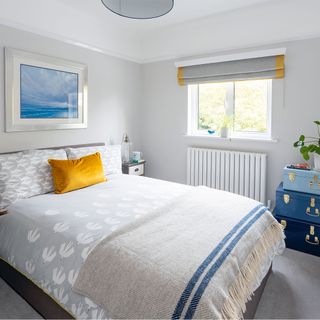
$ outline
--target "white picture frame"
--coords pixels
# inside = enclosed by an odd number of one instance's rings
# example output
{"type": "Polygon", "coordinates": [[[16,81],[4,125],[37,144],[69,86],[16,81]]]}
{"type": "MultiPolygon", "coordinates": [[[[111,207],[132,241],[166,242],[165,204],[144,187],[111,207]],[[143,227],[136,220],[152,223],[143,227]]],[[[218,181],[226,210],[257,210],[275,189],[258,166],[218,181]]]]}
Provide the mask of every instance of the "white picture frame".
{"type": "Polygon", "coordinates": [[[5,128],[6,132],[22,131],[33,131],[67,129],[74,129],[87,128],[87,66],[83,64],[62,59],[15,49],[11,48],[5,48],[5,128]]]}

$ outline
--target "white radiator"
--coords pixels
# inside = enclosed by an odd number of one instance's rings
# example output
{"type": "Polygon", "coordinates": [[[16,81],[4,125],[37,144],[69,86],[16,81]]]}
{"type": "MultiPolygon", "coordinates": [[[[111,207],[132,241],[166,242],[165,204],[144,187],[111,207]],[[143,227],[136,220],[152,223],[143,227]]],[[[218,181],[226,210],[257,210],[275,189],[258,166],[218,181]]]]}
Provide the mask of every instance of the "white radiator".
{"type": "Polygon", "coordinates": [[[265,204],[266,190],[266,163],[267,155],[259,153],[252,153],[212,149],[194,148],[188,148],[187,180],[188,184],[193,186],[202,185],[231,192],[249,197],[261,202],[265,204]]]}

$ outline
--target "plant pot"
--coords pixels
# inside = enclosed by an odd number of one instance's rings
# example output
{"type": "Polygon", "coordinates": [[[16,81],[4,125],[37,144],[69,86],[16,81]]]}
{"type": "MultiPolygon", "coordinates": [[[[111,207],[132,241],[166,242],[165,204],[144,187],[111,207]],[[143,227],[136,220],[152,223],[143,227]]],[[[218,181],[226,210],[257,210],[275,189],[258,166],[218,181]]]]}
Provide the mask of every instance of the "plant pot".
{"type": "Polygon", "coordinates": [[[314,169],[318,171],[320,171],[320,155],[316,153],[314,153],[314,169]]]}
{"type": "Polygon", "coordinates": [[[220,137],[223,138],[228,138],[229,136],[229,128],[227,127],[222,127],[220,130],[220,137]]]}

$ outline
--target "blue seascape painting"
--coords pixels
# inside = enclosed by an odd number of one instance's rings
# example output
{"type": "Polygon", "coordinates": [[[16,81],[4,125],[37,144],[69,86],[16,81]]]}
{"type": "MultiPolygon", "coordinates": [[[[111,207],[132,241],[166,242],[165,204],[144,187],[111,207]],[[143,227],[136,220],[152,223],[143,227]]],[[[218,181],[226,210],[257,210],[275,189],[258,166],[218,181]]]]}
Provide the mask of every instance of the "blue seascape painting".
{"type": "Polygon", "coordinates": [[[20,117],[23,119],[49,119],[78,118],[78,74],[69,72],[21,64],[20,67],[20,117]]]}

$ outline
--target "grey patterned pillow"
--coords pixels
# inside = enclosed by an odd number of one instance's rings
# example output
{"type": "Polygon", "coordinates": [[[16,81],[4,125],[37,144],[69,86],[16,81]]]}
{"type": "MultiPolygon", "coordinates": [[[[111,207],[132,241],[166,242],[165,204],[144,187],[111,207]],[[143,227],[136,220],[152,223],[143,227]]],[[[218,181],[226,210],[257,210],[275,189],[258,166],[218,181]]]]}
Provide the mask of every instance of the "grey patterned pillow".
{"type": "Polygon", "coordinates": [[[65,150],[51,150],[34,150],[4,155],[0,155],[0,212],[6,210],[6,208],[17,200],[28,198],[33,196],[50,192],[54,190],[53,182],[51,173],[51,169],[48,163],[48,159],[58,159],[63,160],[67,159],[65,150]]]}
{"type": "Polygon", "coordinates": [[[121,150],[121,145],[109,145],[105,146],[95,146],[91,147],[73,148],[66,148],[68,159],[77,159],[87,155],[92,154],[98,152],[101,154],[101,159],[103,164],[104,170],[105,175],[122,173],[121,150]]]}

